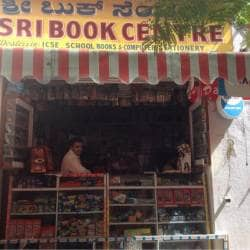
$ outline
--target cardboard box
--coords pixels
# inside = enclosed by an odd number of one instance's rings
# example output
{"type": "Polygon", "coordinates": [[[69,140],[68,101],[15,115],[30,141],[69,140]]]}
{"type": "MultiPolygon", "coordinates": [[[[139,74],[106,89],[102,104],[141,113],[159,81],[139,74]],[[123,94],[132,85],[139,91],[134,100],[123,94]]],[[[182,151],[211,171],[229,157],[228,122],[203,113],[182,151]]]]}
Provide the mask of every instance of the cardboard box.
{"type": "Polygon", "coordinates": [[[16,238],[19,239],[26,237],[25,236],[25,220],[22,220],[20,219],[15,221],[17,222],[16,226],[16,238]]]}
{"type": "Polygon", "coordinates": [[[185,204],[190,205],[191,203],[191,191],[188,189],[184,189],[183,192],[183,204],[185,204]]]}
{"type": "Polygon", "coordinates": [[[16,238],[17,222],[16,220],[11,220],[9,223],[8,227],[7,238],[10,239],[14,239],[16,238]]]}
{"type": "Polygon", "coordinates": [[[169,189],[165,189],[167,190],[158,190],[157,193],[158,206],[161,207],[163,207],[167,205],[173,205],[174,203],[174,197],[173,190],[169,189]]]}
{"type": "Polygon", "coordinates": [[[175,191],[174,189],[174,200],[175,204],[183,204],[184,200],[184,195],[183,190],[176,189],[175,191]]]}
{"type": "Polygon", "coordinates": [[[144,235],[151,235],[151,228],[139,228],[135,229],[128,229],[124,230],[124,236],[128,236],[131,237],[129,236],[144,235]]]}
{"type": "Polygon", "coordinates": [[[204,193],[203,189],[192,189],[191,192],[191,204],[194,205],[199,205],[203,206],[204,204],[204,193]]]}
{"type": "Polygon", "coordinates": [[[41,220],[39,219],[34,219],[33,222],[33,238],[39,238],[41,233],[41,220]]]}
{"type": "Polygon", "coordinates": [[[41,238],[53,238],[55,235],[55,226],[50,225],[48,226],[42,226],[41,231],[41,238]]]}
{"type": "Polygon", "coordinates": [[[26,220],[25,223],[25,237],[26,239],[30,239],[33,238],[33,220],[26,220]]]}
{"type": "Polygon", "coordinates": [[[39,249],[55,249],[55,243],[51,243],[50,242],[46,243],[39,243],[39,249]]]}

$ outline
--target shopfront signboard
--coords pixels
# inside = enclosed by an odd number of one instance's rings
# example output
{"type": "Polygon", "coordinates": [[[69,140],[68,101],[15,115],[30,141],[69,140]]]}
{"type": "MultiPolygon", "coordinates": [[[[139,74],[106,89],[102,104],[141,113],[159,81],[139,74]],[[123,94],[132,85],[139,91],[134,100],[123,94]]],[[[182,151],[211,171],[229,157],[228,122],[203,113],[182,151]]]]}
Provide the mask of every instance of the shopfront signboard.
{"type": "MultiPolygon", "coordinates": [[[[60,49],[81,49],[94,50],[117,51],[140,51],[144,49],[143,42],[148,35],[152,34],[149,28],[149,21],[152,16],[153,7],[155,0],[110,1],[98,0],[80,0],[76,1],[62,0],[58,1],[30,0],[1,0],[0,15],[0,47],[5,48],[37,48],[60,49]]],[[[206,32],[201,28],[197,28],[193,30],[184,38],[177,38],[178,43],[172,46],[167,46],[161,49],[165,51],[184,52],[232,51],[232,39],[231,28],[229,25],[224,27],[211,24],[206,32]]],[[[146,49],[149,51],[154,51],[155,47],[153,45],[146,49]]]]}

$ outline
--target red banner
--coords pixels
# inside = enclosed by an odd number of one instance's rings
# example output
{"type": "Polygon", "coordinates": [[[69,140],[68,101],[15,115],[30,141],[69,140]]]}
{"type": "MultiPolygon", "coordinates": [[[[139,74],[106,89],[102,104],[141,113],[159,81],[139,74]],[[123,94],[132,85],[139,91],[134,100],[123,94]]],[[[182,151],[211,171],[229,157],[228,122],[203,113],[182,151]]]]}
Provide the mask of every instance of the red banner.
{"type": "Polygon", "coordinates": [[[205,84],[199,81],[194,83],[192,87],[192,83],[189,89],[191,90],[189,91],[188,92],[188,99],[193,103],[200,97],[205,97],[209,100],[211,101],[215,101],[217,99],[218,95],[218,81],[216,80],[212,83],[214,84],[205,84]]]}

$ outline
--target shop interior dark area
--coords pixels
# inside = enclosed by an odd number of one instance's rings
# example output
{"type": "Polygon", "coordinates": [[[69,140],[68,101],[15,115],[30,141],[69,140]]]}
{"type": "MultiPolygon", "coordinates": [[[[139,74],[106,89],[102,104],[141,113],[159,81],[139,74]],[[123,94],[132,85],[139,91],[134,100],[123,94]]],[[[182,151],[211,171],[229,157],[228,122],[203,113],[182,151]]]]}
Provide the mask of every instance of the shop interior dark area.
{"type": "MultiPolygon", "coordinates": [[[[19,236],[6,227],[6,223],[20,223],[20,219],[40,224],[38,232],[30,232],[31,237],[55,237],[59,239],[64,237],[121,237],[142,234],[149,235],[207,233],[207,218],[205,206],[203,172],[193,168],[193,164],[180,166],[180,147],[190,147],[190,130],[189,111],[190,103],[187,96],[187,85],[178,85],[172,82],[163,82],[156,85],[137,83],[128,85],[120,84],[78,84],[70,85],[58,80],[44,86],[27,79],[23,84],[21,90],[11,85],[6,90],[11,97],[15,91],[29,102],[34,110],[33,117],[32,148],[25,149],[17,160],[24,162],[24,169],[4,173],[2,204],[8,204],[9,211],[2,211],[2,220],[7,222],[1,224],[1,238],[22,238],[28,235],[19,236]],[[82,139],[83,151],[81,155],[81,162],[95,177],[68,178],[60,176],[62,159],[69,149],[69,140],[76,137],[82,139]],[[51,166],[41,173],[32,171],[32,151],[34,147],[48,148],[51,156],[51,166]],[[38,197],[37,189],[41,189],[38,197]]],[[[97,243],[96,249],[121,249],[121,242],[97,243]]],[[[73,249],[79,247],[79,242],[57,242],[56,248],[73,249]]],[[[152,242],[144,245],[143,249],[154,249],[155,245],[152,242]]],[[[45,248],[55,248],[55,243],[40,245],[45,248]]],[[[92,249],[93,245],[86,243],[82,249],[92,249]]],[[[187,245],[178,244],[179,249],[184,249],[187,245]]],[[[171,246],[164,242],[162,248],[171,246]]],[[[198,242],[189,247],[199,246],[198,242]]],[[[29,248],[38,246],[30,244],[29,248]]]]}
{"type": "Polygon", "coordinates": [[[148,171],[154,171],[159,172],[163,171],[165,167],[176,169],[177,165],[177,146],[184,143],[189,143],[188,105],[185,95],[185,89],[179,88],[173,88],[170,93],[169,101],[163,104],[155,103],[129,104],[129,99],[127,104],[114,106],[108,101],[103,100],[92,105],[87,105],[81,106],[74,103],[70,105],[61,101],[51,101],[46,104],[46,110],[35,110],[34,136],[37,144],[47,145],[51,148],[56,168],[55,171],[60,171],[60,163],[67,150],[69,139],[73,137],[80,137],[83,141],[82,163],[92,172],[124,174],[141,173],[148,171]]]}

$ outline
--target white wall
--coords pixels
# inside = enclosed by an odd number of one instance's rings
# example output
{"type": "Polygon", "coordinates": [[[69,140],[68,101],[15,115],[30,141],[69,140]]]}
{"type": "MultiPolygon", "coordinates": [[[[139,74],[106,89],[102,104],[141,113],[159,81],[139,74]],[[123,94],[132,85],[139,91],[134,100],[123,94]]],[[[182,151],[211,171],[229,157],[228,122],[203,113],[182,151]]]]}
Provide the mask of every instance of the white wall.
{"type": "Polygon", "coordinates": [[[211,144],[211,168],[213,199],[213,216],[215,233],[225,233],[229,235],[229,250],[236,250],[250,249],[250,102],[248,101],[245,106],[245,111],[237,120],[227,120],[221,117],[217,111],[215,103],[209,103],[209,110],[210,142],[211,144]],[[223,202],[225,195],[231,199],[230,203],[223,202]],[[230,141],[235,144],[231,146],[230,141]]]}

